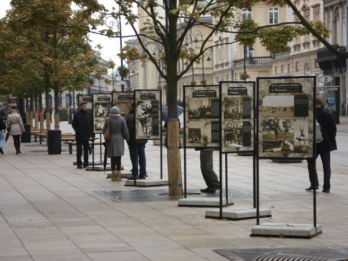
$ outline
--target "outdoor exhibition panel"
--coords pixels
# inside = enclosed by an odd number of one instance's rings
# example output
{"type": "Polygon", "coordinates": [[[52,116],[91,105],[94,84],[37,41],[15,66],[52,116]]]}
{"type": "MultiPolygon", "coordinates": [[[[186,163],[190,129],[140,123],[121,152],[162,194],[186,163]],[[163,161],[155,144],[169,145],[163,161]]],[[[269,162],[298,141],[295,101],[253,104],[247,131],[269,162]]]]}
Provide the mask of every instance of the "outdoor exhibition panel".
{"type": "Polygon", "coordinates": [[[112,105],[112,98],[111,94],[93,94],[93,130],[95,134],[99,133],[100,134],[102,133],[103,125],[105,121],[106,117],[108,117],[109,112],[112,105]]]}
{"type": "Polygon", "coordinates": [[[239,152],[254,151],[254,104],[255,82],[220,82],[221,100],[221,114],[222,119],[221,123],[222,151],[223,153],[234,152],[239,152]]]}
{"type": "Polygon", "coordinates": [[[87,111],[88,111],[92,114],[93,103],[92,102],[92,96],[90,95],[78,94],[78,104],[79,106],[82,102],[86,102],[87,104],[87,111]]]}
{"type": "MultiPolygon", "coordinates": [[[[187,157],[186,150],[187,148],[204,149],[219,149],[221,147],[220,128],[221,115],[220,96],[220,89],[219,85],[190,85],[188,86],[184,86],[184,195],[185,199],[180,199],[178,203],[179,206],[193,206],[216,207],[218,201],[222,212],[223,197],[222,199],[222,156],[220,151],[219,156],[219,169],[220,191],[219,200],[205,197],[201,197],[198,199],[187,198],[187,157]]],[[[224,202],[224,205],[231,204],[232,200],[224,202]]]]}
{"type": "Polygon", "coordinates": [[[184,114],[185,128],[185,148],[205,148],[209,147],[214,148],[220,148],[220,98],[219,86],[214,85],[206,86],[184,86],[185,110],[184,114]]]}
{"type": "Polygon", "coordinates": [[[282,223],[270,225],[266,224],[260,225],[259,219],[260,211],[260,196],[259,159],[280,159],[284,162],[292,162],[293,159],[312,159],[314,169],[316,162],[314,158],[316,146],[315,141],[315,107],[316,85],[316,78],[307,76],[298,77],[263,77],[257,78],[257,108],[257,135],[256,150],[257,162],[256,173],[257,195],[257,226],[253,227],[251,236],[277,236],[310,238],[322,233],[320,224],[317,227],[316,214],[316,189],[313,190],[313,229],[309,229],[310,233],[308,234],[308,224],[292,224],[282,223]]]}
{"type": "Polygon", "coordinates": [[[134,101],[134,93],[132,92],[112,92],[112,106],[116,106],[119,108],[120,114],[120,115],[126,119],[128,118],[132,109],[132,104],[134,101]]]}
{"type": "Polygon", "coordinates": [[[141,140],[139,139],[156,140],[161,139],[162,134],[161,131],[162,126],[161,121],[161,111],[162,105],[161,94],[161,90],[134,90],[135,112],[135,121],[136,139],[141,140]]]}
{"type": "Polygon", "coordinates": [[[258,154],[259,158],[312,158],[313,154],[314,104],[313,100],[315,94],[314,90],[315,78],[311,77],[293,77],[289,78],[258,78],[258,102],[259,108],[258,127],[259,143],[258,154]]]}

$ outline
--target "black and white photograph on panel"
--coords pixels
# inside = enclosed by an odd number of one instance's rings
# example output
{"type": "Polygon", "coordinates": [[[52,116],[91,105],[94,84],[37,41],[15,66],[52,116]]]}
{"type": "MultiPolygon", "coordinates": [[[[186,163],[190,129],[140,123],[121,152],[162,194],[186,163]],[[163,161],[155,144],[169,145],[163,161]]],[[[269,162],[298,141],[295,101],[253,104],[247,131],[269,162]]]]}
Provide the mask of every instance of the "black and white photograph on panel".
{"type": "Polygon", "coordinates": [[[161,137],[161,91],[157,90],[135,90],[135,117],[136,139],[160,139],[161,137]]]}
{"type": "Polygon", "coordinates": [[[258,91],[259,113],[258,125],[259,131],[259,157],[268,158],[308,158],[313,157],[313,100],[315,89],[315,77],[286,77],[282,78],[258,78],[258,91]]]}
{"type": "Polygon", "coordinates": [[[117,106],[119,108],[120,114],[120,115],[126,119],[128,118],[132,109],[132,103],[134,103],[134,93],[132,92],[113,92],[112,95],[113,106],[117,106]]]}
{"type": "Polygon", "coordinates": [[[222,152],[253,151],[254,116],[254,94],[255,84],[252,82],[221,82],[222,104],[222,140],[223,138],[222,147],[222,152]]]}
{"type": "Polygon", "coordinates": [[[186,147],[196,148],[199,147],[219,147],[220,141],[220,115],[219,86],[185,86],[185,117],[186,147]]]}
{"type": "Polygon", "coordinates": [[[87,111],[88,111],[92,114],[93,103],[92,102],[92,95],[88,95],[80,94],[78,96],[78,105],[82,103],[82,102],[86,102],[87,104],[87,111]]]}
{"type": "Polygon", "coordinates": [[[103,124],[104,124],[106,117],[108,117],[109,111],[112,105],[112,100],[111,94],[93,94],[93,117],[94,133],[102,133],[103,124]]]}

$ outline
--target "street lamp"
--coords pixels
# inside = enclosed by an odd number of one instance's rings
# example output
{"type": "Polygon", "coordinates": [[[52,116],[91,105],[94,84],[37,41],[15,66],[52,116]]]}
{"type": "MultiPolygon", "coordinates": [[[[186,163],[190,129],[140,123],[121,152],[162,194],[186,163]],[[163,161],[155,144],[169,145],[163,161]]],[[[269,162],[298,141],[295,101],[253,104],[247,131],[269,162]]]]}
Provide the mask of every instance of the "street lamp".
{"type": "MultiPolygon", "coordinates": [[[[185,41],[184,45],[185,47],[189,47],[189,41],[191,44],[191,48],[193,48],[193,46],[192,35],[188,35],[185,37],[185,41]],[[188,39],[189,38],[191,39],[188,39]]],[[[194,77],[194,62],[192,65],[192,83],[193,85],[195,80],[194,77]]]]}
{"type": "Polygon", "coordinates": [[[204,67],[205,69],[204,64],[205,59],[206,57],[206,61],[210,62],[212,60],[211,57],[212,53],[210,49],[205,50],[202,54],[202,69],[203,79],[202,84],[205,85],[205,80],[204,67]]]}

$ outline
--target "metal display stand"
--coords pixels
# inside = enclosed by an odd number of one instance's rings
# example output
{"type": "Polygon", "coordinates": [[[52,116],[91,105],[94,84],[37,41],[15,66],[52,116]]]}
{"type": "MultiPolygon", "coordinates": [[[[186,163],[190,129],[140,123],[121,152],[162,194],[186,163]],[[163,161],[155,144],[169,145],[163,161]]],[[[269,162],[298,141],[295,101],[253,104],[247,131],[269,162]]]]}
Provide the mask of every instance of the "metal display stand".
{"type": "MultiPolygon", "coordinates": [[[[220,134],[219,142],[219,146],[213,147],[196,147],[198,146],[187,147],[186,144],[187,139],[186,134],[186,130],[187,126],[186,121],[186,108],[187,104],[186,97],[186,89],[194,87],[200,88],[204,87],[211,88],[218,88],[217,92],[220,94],[219,90],[221,86],[217,85],[188,85],[184,87],[184,125],[185,123],[184,132],[184,142],[183,146],[184,154],[184,199],[179,200],[178,204],[179,206],[194,207],[215,207],[223,205],[225,206],[233,204],[228,198],[228,192],[226,195],[226,200],[227,201],[223,202],[223,188],[222,184],[223,179],[222,170],[222,155],[223,154],[219,153],[219,174],[220,186],[219,190],[220,192],[219,198],[215,197],[214,198],[210,197],[201,197],[197,199],[187,199],[187,158],[186,148],[194,148],[217,149],[221,147],[221,125],[220,123],[219,136],[220,134]]],[[[219,109],[219,120],[221,123],[221,112],[219,109]]],[[[219,108],[221,108],[221,98],[219,98],[219,108]]],[[[227,185],[227,179],[226,182],[227,185]]]]}
{"type": "Polygon", "coordinates": [[[147,140],[160,140],[160,179],[159,181],[149,180],[138,180],[136,177],[133,182],[132,180],[126,180],[125,186],[137,186],[144,187],[159,186],[168,185],[168,180],[163,180],[163,151],[162,130],[162,92],[161,90],[151,89],[147,89],[145,90],[134,90],[134,110],[136,110],[137,105],[137,93],[142,93],[140,92],[147,93],[158,93],[160,98],[159,103],[158,114],[159,112],[159,126],[160,124],[159,132],[160,130],[159,138],[156,137],[152,138],[151,137],[147,138],[140,138],[138,139],[137,136],[136,111],[134,113],[134,123],[136,135],[136,139],[138,140],[146,139],[147,140]]]}
{"type": "MultiPolygon", "coordinates": [[[[109,111],[112,105],[112,98],[111,94],[99,93],[94,93],[96,94],[92,94],[92,109],[93,123],[93,127],[94,135],[99,134],[99,138],[100,142],[99,146],[100,154],[100,162],[104,164],[101,166],[96,167],[96,165],[100,165],[99,164],[95,164],[95,139],[93,139],[92,144],[92,167],[88,167],[87,166],[86,171],[104,171],[111,170],[111,167],[107,168],[106,166],[107,164],[107,160],[103,162],[103,150],[102,145],[103,147],[102,139],[103,141],[102,133],[101,131],[96,132],[95,124],[96,126],[95,117],[95,103],[99,101],[100,103],[106,104],[108,108],[106,109],[109,111]],[[102,97],[99,98],[105,98],[102,100],[98,100],[100,95],[102,97]],[[106,102],[104,99],[107,99],[106,102]],[[108,102],[109,99],[109,103],[108,102]]],[[[102,118],[106,118],[108,116],[106,116],[102,118]]]]}
{"type": "MultiPolygon", "coordinates": [[[[222,198],[220,200],[219,211],[215,210],[210,210],[206,211],[206,218],[210,218],[227,219],[235,221],[248,219],[252,219],[256,218],[256,193],[257,189],[256,174],[256,165],[255,142],[255,138],[253,139],[253,143],[250,147],[250,149],[245,149],[241,150],[233,149],[229,150],[223,147],[223,139],[222,132],[224,120],[221,113],[220,123],[221,138],[220,151],[220,155],[225,154],[225,175],[226,185],[225,192],[227,205],[228,203],[228,154],[235,154],[244,153],[253,156],[253,209],[245,209],[241,208],[235,209],[236,208],[223,209],[223,205],[222,198]]],[[[220,104],[222,105],[224,103],[223,98],[223,85],[228,84],[237,85],[229,88],[234,89],[246,88],[246,84],[252,87],[252,96],[253,104],[251,108],[253,113],[251,120],[253,122],[253,126],[252,130],[251,137],[254,137],[256,132],[255,131],[256,121],[255,112],[257,109],[255,101],[255,82],[244,82],[231,81],[225,82],[221,81],[220,84],[220,104]]],[[[271,211],[266,209],[262,211],[261,217],[271,217],[271,211]]],[[[222,113],[224,111],[221,105],[221,111],[222,113]]],[[[222,167],[220,173],[222,177],[222,167]]]]}
{"type": "MultiPolygon", "coordinates": [[[[259,129],[260,113],[256,110],[257,125],[256,132],[258,135],[254,137],[256,141],[255,145],[256,165],[256,182],[257,186],[256,191],[256,207],[257,213],[256,226],[252,228],[251,235],[253,237],[279,237],[280,235],[283,237],[306,238],[312,238],[322,233],[321,225],[317,225],[316,206],[316,190],[313,188],[313,226],[306,224],[289,224],[285,223],[281,224],[277,224],[267,223],[260,225],[260,184],[259,171],[260,173],[259,161],[265,159],[272,160],[282,158],[280,157],[272,157],[260,156],[259,145],[260,140],[259,139],[260,131],[259,129]]],[[[279,80],[290,79],[311,79],[313,82],[312,104],[313,118],[313,126],[312,153],[311,157],[307,157],[307,159],[312,159],[314,170],[316,167],[316,142],[315,144],[316,130],[315,122],[316,116],[315,108],[316,90],[316,77],[304,76],[302,77],[263,77],[257,78],[257,83],[259,91],[257,93],[257,103],[259,107],[259,102],[260,80],[269,79],[279,80]]],[[[305,157],[291,157],[287,158],[283,157],[282,159],[296,160],[305,159],[305,157]]]]}

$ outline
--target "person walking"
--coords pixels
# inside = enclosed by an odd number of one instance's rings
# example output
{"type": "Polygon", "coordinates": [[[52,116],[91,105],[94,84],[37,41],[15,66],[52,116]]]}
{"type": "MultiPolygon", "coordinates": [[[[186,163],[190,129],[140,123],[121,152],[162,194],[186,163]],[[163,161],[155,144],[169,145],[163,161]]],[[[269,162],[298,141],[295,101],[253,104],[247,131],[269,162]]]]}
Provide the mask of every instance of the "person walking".
{"type": "Polygon", "coordinates": [[[76,163],[78,168],[87,167],[89,161],[88,157],[89,147],[89,142],[90,138],[94,136],[93,131],[93,123],[92,116],[87,110],[87,102],[82,102],[79,106],[79,110],[74,115],[72,126],[75,131],[76,144],[77,154],[77,159],[76,163]],[[84,158],[83,166],[82,167],[81,155],[82,157],[82,148],[83,146],[84,158]]]}
{"type": "Polygon", "coordinates": [[[126,121],[130,137],[128,142],[130,157],[132,165],[132,177],[128,178],[129,180],[140,179],[146,179],[146,161],[145,146],[147,142],[147,140],[146,139],[142,140],[136,140],[135,125],[134,104],[132,104],[132,108],[130,112],[130,114],[126,121]],[[139,167],[140,169],[140,175],[139,172],[139,167]]]}
{"type": "MultiPolygon", "coordinates": [[[[330,113],[326,112],[322,107],[322,100],[319,96],[316,99],[316,118],[321,130],[323,139],[320,143],[316,143],[316,151],[315,160],[320,155],[321,160],[323,165],[324,178],[323,191],[325,193],[330,193],[331,186],[330,181],[331,177],[330,154],[331,151],[337,150],[336,138],[337,129],[333,118],[330,113]]],[[[314,189],[318,189],[319,187],[317,172],[315,168],[313,168],[313,159],[307,159],[308,164],[309,178],[311,184],[310,187],[306,188],[307,191],[310,191],[314,189]]]]}
{"type": "Polygon", "coordinates": [[[4,154],[3,148],[4,148],[5,141],[4,132],[6,129],[6,125],[5,120],[0,114],[0,153],[3,154],[4,154]]]}
{"type": "Polygon", "coordinates": [[[9,133],[13,138],[14,144],[16,152],[16,154],[20,154],[21,153],[20,146],[20,137],[25,131],[22,119],[18,111],[16,106],[12,106],[11,110],[8,112],[7,121],[7,125],[10,130],[9,129],[9,133]]]}
{"type": "Polygon", "coordinates": [[[103,135],[107,132],[109,133],[109,137],[106,141],[107,154],[108,158],[111,158],[111,167],[112,171],[111,180],[114,181],[121,181],[121,158],[124,154],[124,140],[129,141],[129,134],[126,122],[124,118],[120,115],[119,108],[114,105],[110,110],[109,116],[106,120],[103,127],[103,135]]]}

